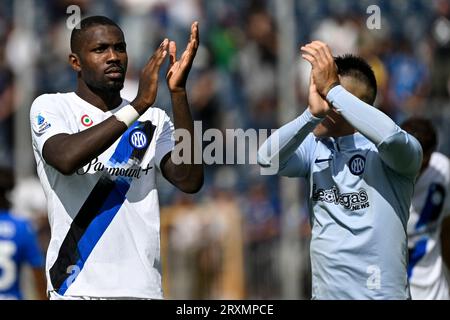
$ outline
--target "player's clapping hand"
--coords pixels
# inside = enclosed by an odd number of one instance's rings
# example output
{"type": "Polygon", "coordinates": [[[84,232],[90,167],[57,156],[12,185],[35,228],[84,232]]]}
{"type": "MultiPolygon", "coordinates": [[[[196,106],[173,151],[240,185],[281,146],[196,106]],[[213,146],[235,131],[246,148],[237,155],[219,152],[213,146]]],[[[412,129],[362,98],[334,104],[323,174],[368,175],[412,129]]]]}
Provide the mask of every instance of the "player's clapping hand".
{"type": "Polygon", "coordinates": [[[309,91],[308,96],[308,101],[309,109],[312,115],[321,118],[325,117],[330,110],[331,109],[329,103],[321,96],[317,90],[313,77],[311,72],[309,91]]]}
{"type": "Polygon", "coordinates": [[[136,97],[131,103],[136,110],[139,114],[143,114],[155,101],[157,93],[158,83],[158,78],[160,67],[164,60],[167,55],[167,51],[169,47],[169,40],[165,39],[160,46],[154,53],[142,70],[140,76],[138,92],[136,97]]]}
{"type": "Polygon", "coordinates": [[[184,52],[181,56],[179,60],[177,60],[176,53],[176,44],[174,41],[170,41],[169,46],[169,64],[166,76],[167,81],[169,89],[172,93],[181,92],[185,92],[186,81],[199,45],[199,35],[198,22],[194,22],[191,26],[191,32],[189,42],[184,52]]]}
{"type": "Polygon", "coordinates": [[[312,76],[318,93],[325,98],[329,90],[335,85],[339,83],[339,78],[337,72],[337,67],[328,45],[320,41],[314,41],[301,47],[302,54],[302,58],[311,63],[312,67],[312,76]]]}

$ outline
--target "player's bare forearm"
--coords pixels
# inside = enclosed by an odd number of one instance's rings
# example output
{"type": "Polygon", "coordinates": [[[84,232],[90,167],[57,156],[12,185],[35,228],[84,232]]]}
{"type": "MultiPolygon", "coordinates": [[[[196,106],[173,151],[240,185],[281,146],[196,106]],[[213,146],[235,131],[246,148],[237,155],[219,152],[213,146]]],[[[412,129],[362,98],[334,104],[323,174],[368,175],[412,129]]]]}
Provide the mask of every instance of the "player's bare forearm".
{"type": "Polygon", "coordinates": [[[112,115],[110,118],[88,129],[78,133],[72,134],[58,134],[48,139],[43,146],[43,156],[45,161],[63,174],[68,175],[72,174],[109,148],[128,128],[123,122],[119,121],[112,115]]]}
{"type": "Polygon", "coordinates": [[[37,299],[40,300],[48,300],[46,292],[46,282],[45,271],[41,268],[33,268],[32,270],[34,278],[35,287],[37,299]]]}
{"type": "Polygon", "coordinates": [[[190,155],[189,163],[175,164],[169,156],[161,166],[163,174],[171,183],[184,192],[189,193],[194,193],[199,191],[203,184],[203,164],[194,164],[195,145],[200,146],[201,142],[195,144],[194,139],[194,128],[192,116],[189,107],[185,90],[180,92],[171,92],[175,130],[180,129],[184,129],[188,131],[190,136],[190,150],[188,150],[190,155]]]}
{"type": "Polygon", "coordinates": [[[181,57],[177,60],[177,47],[174,41],[169,41],[169,64],[166,74],[166,78],[169,90],[170,90],[173,110],[175,130],[180,129],[184,129],[188,131],[190,136],[190,150],[185,150],[185,152],[189,152],[190,156],[189,163],[174,164],[171,157],[165,157],[161,166],[163,175],[173,184],[182,191],[189,193],[194,193],[199,191],[203,184],[203,163],[195,164],[194,159],[195,150],[194,135],[194,128],[192,116],[189,107],[185,88],[188,76],[199,45],[199,35],[198,22],[193,22],[191,26],[191,32],[189,41],[181,57]]]}

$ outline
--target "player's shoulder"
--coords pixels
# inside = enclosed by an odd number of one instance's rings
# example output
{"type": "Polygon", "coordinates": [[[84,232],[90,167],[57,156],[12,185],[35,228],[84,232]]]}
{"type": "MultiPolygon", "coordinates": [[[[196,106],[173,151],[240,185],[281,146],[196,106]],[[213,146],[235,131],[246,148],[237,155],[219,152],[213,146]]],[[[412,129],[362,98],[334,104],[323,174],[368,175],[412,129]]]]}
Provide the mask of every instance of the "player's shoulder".
{"type": "Polygon", "coordinates": [[[46,102],[52,102],[56,100],[59,100],[67,98],[73,95],[73,92],[63,93],[58,93],[45,93],[38,96],[34,99],[33,103],[46,102]]]}
{"type": "Polygon", "coordinates": [[[51,108],[56,104],[57,104],[63,100],[67,100],[72,98],[71,97],[75,93],[72,92],[68,93],[48,93],[42,94],[36,97],[33,102],[31,108],[31,112],[44,109],[51,108]]]}

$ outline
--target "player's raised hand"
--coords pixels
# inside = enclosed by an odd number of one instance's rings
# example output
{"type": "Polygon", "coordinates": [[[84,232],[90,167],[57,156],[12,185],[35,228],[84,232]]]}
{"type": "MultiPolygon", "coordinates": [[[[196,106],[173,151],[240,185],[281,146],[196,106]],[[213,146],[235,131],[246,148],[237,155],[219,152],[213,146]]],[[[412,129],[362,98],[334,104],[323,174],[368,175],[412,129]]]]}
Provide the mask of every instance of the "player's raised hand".
{"type": "Polygon", "coordinates": [[[188,75],[190,70],[199,45],[199,35],[198,22],[194,22],[191,26],[191,32],[189,42],[185,50],[181,56],[179,60],[177,60],[176,55],[176,44],[174,41],[170,41],[169,46],[169,64],[166,76],[167,81],[169,89],[172,93],[179,92],[184,92],[188,75]]]}
{"type": "Polygon", "coordinates": [[[167,55],[167,51],[169,47],[169,40],[165,39],[154,53],[150,58],[147,63],[142,70],[140,76],[138,92],[136,97],[131,103],[136,110],[139,114],[143,114],[155,101],[157,93],[159,69],[164,60],[167,55]]]}
{"type": "Polygon", "coordinates": [[[322,97],[326,97],[327,93],[334,85],[339,84],[339,78],[337,72],[337,67],[335,63],[329,47],[324,43],[320,41],[314,41],[301,47],[302,54],[302,58],[311,63],[312,67],[312,74],[316,88],[319,93],[322,97]]]}
{"type": "Polygon", "coordinates": [[[312,71],[311,71],[309,91],[308,95],[308,99],[309,109],[312,115],[318,117],[322,118],[325,117],[330,110],[331,109],[329,103],[321,96],[317,90],[312,73],[312,71]]]}

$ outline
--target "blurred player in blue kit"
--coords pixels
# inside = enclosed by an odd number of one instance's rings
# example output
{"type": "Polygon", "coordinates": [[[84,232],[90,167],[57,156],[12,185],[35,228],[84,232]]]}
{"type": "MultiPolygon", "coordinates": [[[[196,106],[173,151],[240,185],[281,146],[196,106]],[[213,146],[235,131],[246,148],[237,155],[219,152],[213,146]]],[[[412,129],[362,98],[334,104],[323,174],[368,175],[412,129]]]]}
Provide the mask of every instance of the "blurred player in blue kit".
{"type": "Polygon", "coordinates": [[[438,143],[436,131],[430,120],[414,117],[405,121],[400,127],[418,139],[423,149],[423,160],[419,176],[416,182],[410,210],[410,215],[407,228],[409,253],[408,276],[410,284],[412,299],[429,300],[449,300],[449,287],[446,273],[450,264],[450,160],[443,154],[436,151],[438,143]]]}
{"type": "Polygon", "coordinates": [[[399,127],[386,115],[372,106],[376,98],[377,86],[373,71],[363,59],[350,55],[334,58],[328,46],[321,41],[314,41],[301,48],[303,58],[312,65],[308,102],[309,106],[299,117],[284,125],[268,138],[258,151],[258,164],[284,176],[306,178],[309,183],[309,204],[311,215],[312,236],[310,250],[312,273],[312,299],[410,299],[407,275],[407,244],[406,229],[414,182],[421,166],[422,152],[419,142],[399,127]]]}
{"type": "Polygon", "coordinates": [[[27,263],[32,269],[36,293],[36,298],[45,299],[45,277],[43,269],[44,264],[44,260],[37,241],[37,236],[30,223],[24,219],[16,217],[10,212],[10,203],[7,196],[8,192],[13,188],[14,182],[13,172],[8,169],[0,168],[0,299],[24,299],[21,289],[22,285],[22,268],[27,263]]]}

